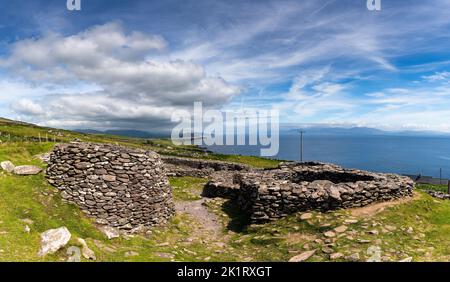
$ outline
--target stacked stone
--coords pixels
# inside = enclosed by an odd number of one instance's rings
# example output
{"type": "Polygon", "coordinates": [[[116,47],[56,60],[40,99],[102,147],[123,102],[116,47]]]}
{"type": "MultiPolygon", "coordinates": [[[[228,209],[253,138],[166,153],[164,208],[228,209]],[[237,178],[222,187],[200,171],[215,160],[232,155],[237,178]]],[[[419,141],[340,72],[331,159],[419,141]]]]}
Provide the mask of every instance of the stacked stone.
{"type": "Polygon", "coordinates": [[[239,179],[240,173],[234,173],[227,171],[222,172],[216,172],[211,175],[211,179],[205,186],[202,193],[202,197],[214,198],[237,199],[241,192],[239,179]]]}
{"type": "Polygon", "coordinates": [[[250,167],[245,165],[227,162],[219,161],[206,160],[175,157],[171,156],[171,157],[166,156],[162,158],[169,176],[182,177],[188,176],[193,177],[207,178],[211,176],[216,172],[221,172],[226,171],[230,172],[243,171],[249,171],[250,167]]]}
{"type": "MultiPolygon", "coordinates": [[[[393,174],[379,174],[356,170],[347,170],[335,165],[318,163],[305,163],[301,164],[291,163],[280,165],[279,169],[238,174],[232,184],[240,187],[238,202],[242,209],[250,213],[252,223],[263,223],[279,219],[293,213],[313,210],[328,211],[342,208],[361,207],[372,203],[392,200],[412,195],[414,183],[411,179],[393,174]]],[[[222,181],[222,186],[228,182],[222,181]]],[[[215,185],[209,182],[207,186],[215,185]]]]}
{"type": "Polygon", "coordinates": [[[427,191],[426,191],[429,195],[435,198],[437,198],[443,200],[450,200],[450,194],[449,194],[442,192],[430,190],[429,190],[427,191]]]}
{"type": "Polygon", "coordinates": [[[57,145],[51,155],[46,173],[49,182],[60,190],[63,199],[77,205],[87,214],[97,219],[98,223],[126,230],[142,226],[146,227],[163,224],[175,213],[171,188],[165,173],[164,167],[159,155],[153,152],[127,148],[105,144],[79,143],[57,145]]]}

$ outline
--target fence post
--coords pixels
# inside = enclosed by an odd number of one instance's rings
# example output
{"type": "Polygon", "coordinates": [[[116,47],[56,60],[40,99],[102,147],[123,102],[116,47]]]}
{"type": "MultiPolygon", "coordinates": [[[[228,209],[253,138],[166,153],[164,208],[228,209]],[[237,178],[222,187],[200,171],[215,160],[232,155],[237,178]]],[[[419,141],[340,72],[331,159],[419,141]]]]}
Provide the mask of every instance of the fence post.
{"type": "Polygon", "coordinates": [[[450,179],[448,182],[448,191],[447,191],[449,195],[450,193],[450,179]]]}

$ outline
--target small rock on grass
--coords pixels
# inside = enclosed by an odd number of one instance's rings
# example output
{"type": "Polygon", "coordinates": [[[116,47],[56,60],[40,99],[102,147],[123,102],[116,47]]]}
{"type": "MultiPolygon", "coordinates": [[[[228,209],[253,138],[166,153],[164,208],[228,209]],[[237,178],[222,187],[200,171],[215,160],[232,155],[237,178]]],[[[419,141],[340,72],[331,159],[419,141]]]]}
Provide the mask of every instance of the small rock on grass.
{"type": "Polygon", "coordinates": [[[311,213],[303,213],[300,217],[301,220],[307,220],[312,218],[313,216],[313,214],[311,213]]]}
{"type": "Polygon", "coordinates": [[[96,256],[93,250],[90,249],[87,244],[85,240],[81,238],[78,238],[78,242],[82,245],[82,249],[81,251],[84,258],[92,260],[96,260],[96,256]]]}
{"type": "Polygon", "coordinates": [[[66,245],[69,241],[71,237],[71,233],[69,231],[66,227],[60,227],[62,228],[48,230],[41,234],[41,248],[38,254],[40,256],[44,256],[48,254],[52,254],[54,253],[66,245]]]}
{"type": "Polygon", "coordinates": [[[159,252],[155,252],[157,253],[153,253],[157,256],[161,258],[168,259],[174,259],[175,257],[175,255],[170,253],[159,252]]]}
{"type": "Polygon", "coordinates": [[[332,231],[328,231],[324,233],[324,236],[329,238],[334,237],[337,235],[332,231]]]}
{"type": "Polygon", "coordinates": [[[358,220],[354,219],[348,219],[343,222],[346,224],[354,224],[358,223],[358,220]]]}
{"type": "Polygon", "coordinates": [[[21,219],[21,221],[29,225],[35,224],[34,223],[34,221],[28,218],[24,218],[26,219],[21,219]]]}
{"type": "Polygon", "coordinates": [[[338,233],[342,233],[346,231],[348,228],[347,226],[344,225],[334,228],[334,231],[338,233]]]}
{"type": "Polygon", "coordinates": [[[66,253],[69,257],[68,256],[67,262],[81,262],[81,252],[80,248],[79,248],[75,246],[72,246],[68,248],[66,253]]]}
{"type": "Polygon", "coordinates": [[[380,262],[382,261],[381,254],[381,248],[378,246],[370,246],[367,250],[367,255],[370,257],[365,261],[368,262],[380,262]]]}
{"type": "Polygon", "coordinates": [[[313,251],[308,251],[296,256],[292,257],[289,261],[290,262],[301,262],[305,261],[315,254],[316,252],[316,250],[311,250],[313,251]]]}
{"type": "Polygon", "coordinates": [[[408,257],[408,258],[403,259],[398,262],[412,262],[413,258],[412,257],[408,257]]]}
{"type": "Polygon", "coordinates": [[[15,167],[13,173],[17,175],[35,175],[39,174],[42,170],[41,168],[35,166],[29,165],[25,165],[23,166],[19,166],[15,167]]]}
{"type": "Polygon", "coordinates": [[[388,225],[383,226],[389,231],[391,231],[391,232],[396,230],[397,228],[394,226],[388,225]]]}
{"type": "Polygon", "coordinates": [[[4,170],[9,173],[12,173],[14,171],[15,167],[15,166],[12,162],[8,161],[4,161],[0,163],[0,167],[4,170]]]}
{"type": "Polygon", "coordinates": [[[341,258],[345,256],[341,253],[332,253],[334,254],[330,254],[330,260],[336,260],[341,258]]]}
{"type": "Polygon", "coordinates": [[[352,262],[356,262],[360,260],[360,256],[359,253],[355,253],[351,255],[346,257],[346,260],[348,260],[352,262]]]}
{"type": "Polygon", "coordinates": [[[102,226],[98,229],[100,229],[100,231],[104,233],[108,239],[112,239],[120,237],[120,234],[118,230],[112,227],[108,226],[102,226]]]}

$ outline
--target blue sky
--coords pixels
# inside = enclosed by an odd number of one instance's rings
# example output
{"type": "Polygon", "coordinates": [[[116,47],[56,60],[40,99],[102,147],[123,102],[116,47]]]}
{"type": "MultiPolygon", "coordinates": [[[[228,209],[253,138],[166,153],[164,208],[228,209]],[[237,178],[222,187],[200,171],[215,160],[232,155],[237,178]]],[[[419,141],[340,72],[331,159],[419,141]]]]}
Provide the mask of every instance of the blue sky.
{"type": "Polygon", "coordinates": [[[423,1],[415,0],[404,1],[382,0],[382,10],[377,12],[366,9],[366,0],[262,1],[218,1],[202,0],[156,1],[82,0],[82,11],[66,11],[66,0],[24,0],[12,1],[0,0],[0,116],[58,127],[73,128],[163,130],[171,127],[170,116],[175,110],[192,108],[195,101],[203,101],[206,107],[217,109],[279,109],[283,123],[295,123],[369,126],[389,130],[433,130],[450,132],[450,16],[450,1],[440,0],[423,1]]]}

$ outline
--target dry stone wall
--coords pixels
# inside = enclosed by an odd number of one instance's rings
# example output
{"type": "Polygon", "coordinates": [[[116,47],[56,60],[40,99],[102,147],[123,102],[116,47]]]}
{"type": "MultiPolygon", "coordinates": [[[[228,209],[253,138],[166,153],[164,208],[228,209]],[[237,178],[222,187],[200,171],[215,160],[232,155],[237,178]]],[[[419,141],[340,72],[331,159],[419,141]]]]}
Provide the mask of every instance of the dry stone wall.
{"type": "Polygon", "coordinates": [[[429,195],[435,198],[443,200],[450,200],[450,194],[438,191],[437,191],[430,190],[426,191],[429,195]]]}
{"type": "Polygon", "coordinates": [[[318,210],[322,211],[365,206],[372,203],[392,200],[413,195],[414,182],[409,178],[393,174],[380,174],[357,170],[348,170],[335,165],[319,163],[284,163],[277,169],[239,173],[212,180],[206,186],[207,195],[211,197],[222,197],[225,193],[231,198],[235,198],[242,209],[250,214],[252,223],[263,223],[279,219],[293,213],[312,210],[318,210]]]}
{"type": "Polygon", "coordinates": [[[212,176],[218,172],[228,172],[245,171],[249,171],[252,169],[250,167],[245,165],[221,161],[217,161],[197,159],[186,158],[170,156],[163,156],[162,159],[165,164],[166,170],[169,176],[179,177],[183,177],[187,176],[194,177],[207,178],[212,176]]]}
{"type": "Polygon", "coordinates": [[[172,195],[172,191],[162,162],[159,155],[150,151],[136,150],[112,145],[85,143],[71,143],[56,146],[50,156],[49,163],[46,173],[49,182],[60,190],[63,199],[76,204],[87,214],[97,219],[98,223],[126,230],[144,226],[151,226],[165,223],[175,213],[172,195]]]}
{"type": "MultiPolygon", "coordinates": [[[[211,179],[205,186],[202,193],[202,196],[210,198],[222,198],[234,200],[240,196],[241,190],[240,183],[239,178],[240,180],[240,174],[227,171],[217,172],[215,174],[211,175],[211,179]]],[[[256,170],[253,171],[256,172],[256,170]]]]}

